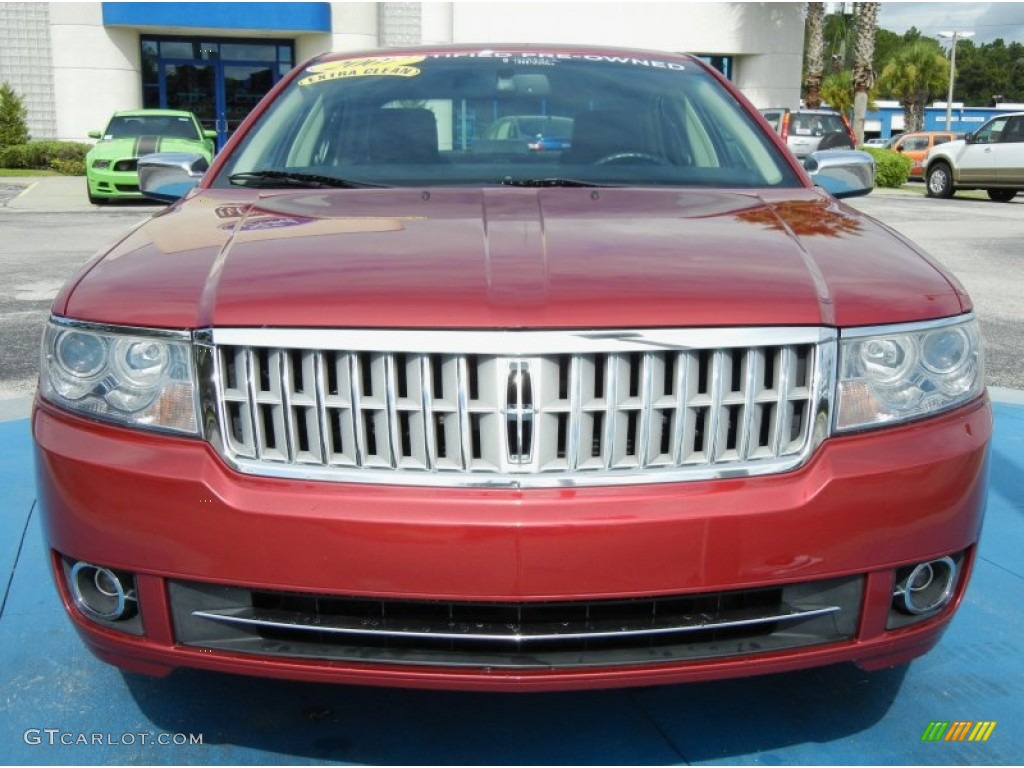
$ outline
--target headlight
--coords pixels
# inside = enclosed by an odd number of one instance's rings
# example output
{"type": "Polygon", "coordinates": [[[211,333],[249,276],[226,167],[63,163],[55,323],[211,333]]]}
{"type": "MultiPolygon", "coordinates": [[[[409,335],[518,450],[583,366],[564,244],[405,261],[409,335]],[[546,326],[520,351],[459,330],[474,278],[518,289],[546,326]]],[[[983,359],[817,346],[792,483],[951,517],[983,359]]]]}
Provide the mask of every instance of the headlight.
{"type": "Polygon", "coordinates": [[[41,364],[40,390],[43,397],[61,407],[90,416],[123,424],[197,434],[197,414],[190,336],[182,333],[116,328],[50,321],[44,333],[41,364]]]}
{"type": "Polygon", "coordinates": [[[982,347],[977,321],[972,317],[965,320],[949,320],[903,327],[894,326],[845,332],[840,343],[840,353],[836,431],[846,431],[904,421],[934,414],[958,406],[978,396],[984,389],[984,371],[982,347]]]}
{"type": "Polygon", "coordinates": [[[106,169],[110,167],[111,161],[107,160],[94,160],[91,166],[95,169],[106,169]]]}

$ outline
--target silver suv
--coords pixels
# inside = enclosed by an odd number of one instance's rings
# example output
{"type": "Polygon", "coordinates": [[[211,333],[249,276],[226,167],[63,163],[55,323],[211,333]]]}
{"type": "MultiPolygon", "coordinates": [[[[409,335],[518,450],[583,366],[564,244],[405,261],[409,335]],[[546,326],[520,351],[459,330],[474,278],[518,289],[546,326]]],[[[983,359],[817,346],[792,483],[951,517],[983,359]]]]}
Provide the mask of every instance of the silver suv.
{"type": "Polygon", "coordinates": [[[767,108],[759,111],[776,132],[780,134],[789,148],[798,158],[803,159],[815,151],[829,149],[856,149],[856,139],[846,119],[838,112],[831,110],[811,110],[807,109],[793,110],[782,108],[767,108]]]}
{"type": "Polygon", "coordinates": [[[934,147],[928,153],[925,163],[926,190],[929,197],[950,198],[957,190],[985,189],[992,200],[999,202],[1010,202],[1020,189],[1024,189],[1024,112],[1003,114],[992,118],[975,132],[962,139],[934,147]]]}

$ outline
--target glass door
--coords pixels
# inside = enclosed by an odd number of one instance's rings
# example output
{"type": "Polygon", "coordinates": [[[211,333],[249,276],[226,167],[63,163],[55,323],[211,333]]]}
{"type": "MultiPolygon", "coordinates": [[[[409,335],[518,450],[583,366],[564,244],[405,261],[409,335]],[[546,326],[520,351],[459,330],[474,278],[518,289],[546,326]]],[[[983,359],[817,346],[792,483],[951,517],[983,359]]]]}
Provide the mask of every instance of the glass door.
{"type": "Polygon", "coordinates": [[[164,37],[145,36],[142,40],[143,107],[189,110],[196,115],[204,129],[217,131],[217,149],[221,147],[258,102],[293,65],[294,47],[290,41],[164,37]]]}
{"type": "Polygon", "coordinates": [[[223,122],[217,131],[224,130],[224,141],[232,134],[265,94],[270,90],[275,81],[273,65],[263,64],[240,64],[220,62],[222,73],[220,80],[223,84],[223,103],[220,114],[223,122]]]}
{"type": "Polygon", "coordinates": [[[216,62],[178,61],[163,61],[162,66],[162,77],[165,96],[162,108],[186,110],[195,114],[204,130],[220,130],[218,123],[218,76],[216,62]]]}

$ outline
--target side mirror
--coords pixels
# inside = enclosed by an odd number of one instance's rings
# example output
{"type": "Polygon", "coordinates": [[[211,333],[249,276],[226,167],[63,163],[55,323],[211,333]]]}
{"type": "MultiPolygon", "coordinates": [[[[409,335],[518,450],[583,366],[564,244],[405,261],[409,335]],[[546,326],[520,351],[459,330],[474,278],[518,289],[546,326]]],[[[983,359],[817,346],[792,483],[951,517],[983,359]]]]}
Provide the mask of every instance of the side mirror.
{"type": "Polygon", "coordinates": [[[972,132],[966,132],[963,137],[966,144],[974,143],[975,134],[972,132]]]}
{"type": "Polygon", "coordinates": [[[189,153],[157,153],[140,157],[138,163],[139,185],[142,194],[153,199],[167,203],[175,202],[196,187],[209,165],[205,157],[199,154],[189,153]]]}
{"type": "Polygon", "coordinates": [[[216,139],[218,136],[218,132],[215,130],[203,130],[203,134],[204,138],[212,139],[216,139]]]}
{"type": "Polygon", "coordinates": [[[875,160],[869,153],[857,150],[823,150],[811,154],[804,162],[804,167],[816,185],[821,187],[837,198],[855,197],[868,194],[874,189],[875,171],[875,160]]]}
{"type": "Polygon", "coordinates": [[[98,130],[90,130],[87,134],[88,137],[94,139],[101,139],[101,132],[98,130]]]}

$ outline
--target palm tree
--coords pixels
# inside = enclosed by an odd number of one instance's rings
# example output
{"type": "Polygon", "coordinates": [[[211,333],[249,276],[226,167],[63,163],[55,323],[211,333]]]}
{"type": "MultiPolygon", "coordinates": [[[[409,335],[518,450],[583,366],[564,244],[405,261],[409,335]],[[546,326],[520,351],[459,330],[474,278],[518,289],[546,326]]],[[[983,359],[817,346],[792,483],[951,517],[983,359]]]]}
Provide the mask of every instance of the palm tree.
{"type": "Polygon", "coordinates": [[[880,2],[862,2],[857,4],[856,35],[853,72],[854,112],[853,128],[858,146],[863,144],[865,116],[868,106],[868,96],[875,80],[873,66],[875,34],[880,2]]]}
{"type": "Polygon", "coordinates": [[[829,74],[825,77],[822,84],[821,92],[823,100],[833,109],[848,117],[854,105],[853,96],[852,76],[849,70],[829,74]]]}
{"type": "Polygon", "coordinates": [[[926,38],[917,41],[898,50],[884,67],[879,78],[879,95],[888,95],[899,100],[904,109],[906,132],[922,130],[925,105],[938,94],[945,94],[948,84],[949,66],[941,48],[935,40],[926,38]]]}
{"type": "Polygon", "coordinates": [[[808,108],[815,109],[819,108],[821,103],[821,88],[824,65],[824,41],[823,34],[824,2],[809,2],[807,9],[807,42],[805,92],[805,104],[808,108]]]}

